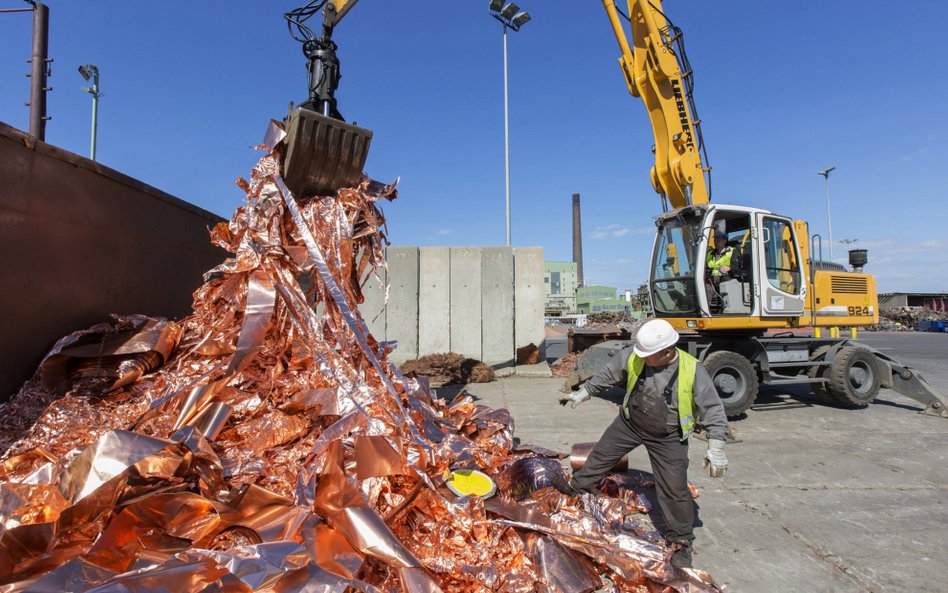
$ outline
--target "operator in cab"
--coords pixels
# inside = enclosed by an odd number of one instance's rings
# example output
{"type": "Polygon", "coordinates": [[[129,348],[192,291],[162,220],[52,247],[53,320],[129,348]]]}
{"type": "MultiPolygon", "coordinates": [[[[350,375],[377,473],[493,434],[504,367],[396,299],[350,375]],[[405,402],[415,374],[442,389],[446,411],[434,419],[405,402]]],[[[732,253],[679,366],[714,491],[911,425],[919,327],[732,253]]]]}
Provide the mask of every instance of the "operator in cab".
{"type": "Polygon", "coordinates": [[[735,248],[727,245],[728,236],[723,230],[715,230],[713,237],[714,249],[708,251],[706,264],[707,272],[717,280],[723,275],[729,274],[731,270],[731,259],[735,248]]]}
{"type": "Polygon", "coordinates": [[[619,415],[605,431],[581,469],[574,473],[570,485],[575,493],[594,492],[602,479],[623,456],[643,444],[649,456],[655,483],[659,507],[667,525],[665,537],[675,548],[671,561],[675,567],[691,568],[695,510],[688,484],[688,439],[698,424],[707,432],[708,446],[703,467],[710,467],[710,477],[723,477],[728,469],[724,447],[728,429],[725,410],[709,375],[698,360],[686,352],[675,347],[680,337],[670,323],[662,319],[655,319],[644,324],[636,334],[634,345],[624,350],[577,390],[561,400],[562,405],[570,403],[572,408],[599,393],[617,385],[624,385],[626,393],[619,415]]]}

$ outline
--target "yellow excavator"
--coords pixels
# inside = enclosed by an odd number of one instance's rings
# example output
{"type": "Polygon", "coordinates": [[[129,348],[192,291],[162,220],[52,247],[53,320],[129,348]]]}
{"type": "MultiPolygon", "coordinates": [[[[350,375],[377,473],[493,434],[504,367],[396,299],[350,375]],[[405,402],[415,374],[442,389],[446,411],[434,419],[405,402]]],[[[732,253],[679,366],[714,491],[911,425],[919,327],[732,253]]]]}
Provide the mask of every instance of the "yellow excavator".
{"type": "MultiPolygon", "coordinates": [[[[878,302],[874,277],[861,272],[866,252],[851,253],[852,273],[837,263],[822,261],[820,236],[810,237],[806,223],[759,208],[711,203],[707,161],[693,99],[693,74],[688,64],[682,33],[663,13],[660,0],[628,0],[626,14],[620,11],[613,0],[602,0],[621,51],[619,63],[630,93],[645,103],[655,136],[655,161],[650,178],[665,207],[656,220],[657,232],[651,260],[649,287],[653,311],[683,331],[682,345],[699,358],[712,376],[729,417],[739,416],[753,404],[760,384],[810,383],[818,394],[844,405],[863,407],[875,399],[880,387],[890,388],[925,404],[925,413],[948,418],[948,400],[934,391],[915,370],[849,339],[773,334],[775,329],[859,327],[878,323],[878,302]],[[716,238],[730,254],[726,274],[711,273],[716,238]]],[[[343,121],[334,96],[341,76],[332,31],[358,0],[315,0],[285,15],[292,36],[301,42],[308,64],[309,98],[287,115],[283,176],[288,187],[298,196],[327,195],[359,183],[373,132],[343,121]],[[315,31],[306,24],[314,16],[322,19],[315,31]]],[[[566,384],[572,388],[588,378],[625,343],[614,341],[592,347],[584,353],[566,384]]]]}
{"type": "MultiPolygon", "coordinates": [[[[619,64],[630,93],[645,104],[654,134],[655,164],[649,173],[654,190],[661,196],[664,212],[656,218],[657,232],[651,259],[649,289],[654,314],[669,321],[683,333],[680,345],[699,358],[711,375],[730,418],[740,415],[753,404],[760,384],[810,383],[817,394],[847,406],[864,407],[875,399],[881,386],[892,389],[925,404],[924,413],[948,418],[947,401],[916,372],[885,355],[846,338],[819,338],[819,328],[860,327],[879,323],[878,301],[874,277],[861,271],[866,262],[865,251],[850,252],[851,272],[840,264],[822,261],[820,236],[810,236],[806,222],[758,208],[711,203],[707,157],[693,99],[693,75],[685,53],[682,33],[664,14],[660,0],[627,0],[627,12],[621,12],[613,0],[602,0],[621,52],[619,64]],[[811,335],[794,335],[797,328],[817,328],[811,335]],[[726,268],[713,265],[726,254],[726,268]]],[[[567,385],[573,387],[589,377],[625,343],[608,342],[585,351],[567,385]]]]}

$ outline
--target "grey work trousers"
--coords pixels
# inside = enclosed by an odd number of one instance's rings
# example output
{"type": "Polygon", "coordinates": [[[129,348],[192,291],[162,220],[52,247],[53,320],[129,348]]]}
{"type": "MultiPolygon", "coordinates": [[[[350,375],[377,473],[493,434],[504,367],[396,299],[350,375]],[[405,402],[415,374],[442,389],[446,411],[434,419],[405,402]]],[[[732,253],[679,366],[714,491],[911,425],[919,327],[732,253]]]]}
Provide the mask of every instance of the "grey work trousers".
{"type": "Polygon", "coordinates": [[[623,417],[621,412],[604,433],[581,469],[575,472],[570,485],[578,491],[594,492],[600,481],[619,460],[623,455],[643,444],[649,456],[655,483],[659,506],[667,527],[665,536],[668,540],[681,543],[693,542],[694,505],[687,482],[688,454],[688,441],[681,441],[677,431],[666,436],[654,437],[645,433],[623,417]]]}

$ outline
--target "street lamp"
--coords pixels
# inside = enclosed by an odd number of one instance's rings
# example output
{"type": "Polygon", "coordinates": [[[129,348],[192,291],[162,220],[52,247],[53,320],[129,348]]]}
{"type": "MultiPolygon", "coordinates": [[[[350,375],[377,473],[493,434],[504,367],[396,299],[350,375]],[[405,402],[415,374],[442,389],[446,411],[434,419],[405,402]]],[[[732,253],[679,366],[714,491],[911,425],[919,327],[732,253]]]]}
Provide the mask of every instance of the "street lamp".
{"type": "Polygon", "coordinates": [[[505,135],[505,181],[506,199],[505,203],[506,209],[506,245],[511,246],[510,200],[509,136],[508,91],[507,44],[507,29],[509,28],[516,32],[532,18],[526,11],[521,11],[519,6],[513,2],[504,3],[504,0],[491,0],[489,6],[490,14],[503,25],[504,86],[504,113],[505,135]]]}
{"type": "Polygon", "coordinates": [[[830,199],[828,185],[828,178],[830,173],[837,168],[834,166],[825,169],[817,173],[825,178],[827,216],[828,226],[830,261],[834,260],[832,252],[833,246],[830,209],[830,199]]]}
{"type": "Polygon", "coordinates": [[[99,92],[99,69],[94,65],[88,64],[79,67],[78,70],[81,76],[87,81],[91,81],[91,87],[82,86],[81,90],[92,95],[92,123],[91,140],[90,159],[95,161],[96,157],[97,114],[98,108],[98,99],[104,94],[99,92]]]}

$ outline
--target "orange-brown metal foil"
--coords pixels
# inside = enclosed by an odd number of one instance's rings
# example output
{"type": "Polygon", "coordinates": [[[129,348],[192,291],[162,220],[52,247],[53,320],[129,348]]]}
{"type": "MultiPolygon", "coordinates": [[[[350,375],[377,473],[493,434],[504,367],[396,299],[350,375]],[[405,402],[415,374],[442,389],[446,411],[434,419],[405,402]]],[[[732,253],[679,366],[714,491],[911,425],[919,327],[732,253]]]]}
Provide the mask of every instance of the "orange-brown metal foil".
{"type": "MultiPolygon", "coordinates": [[[[575,471],[583,467],[596,444],[597,443],[577,443],[572,446],[569,458],[571,469],[575,471]]],[[[627,453],[620,459],[610,471],[613,472],[623,472],[628,470],[629,466],[629,458],[627,453]]]]}
{"type": "Polygon", "coordinates": [[[719,591],[707,573],[671,568],[668,549],[637,527],[630,515],[647,509],[631,488],[606,482],[603,496],[561,494],[567,478],[551,452],[516,444],[509,413],[480,406],[464,393],[449,403],[431,396],[425,383],[403,377],[388,359],[391,346],[375,340],[358,312],[364,282],[384,266],[385,220],[377,203],[397,197],[395,187],[363,178],[358,187],[342,189],[333,196],[293,196],[280,177],[283,129],[272,121],[263,146],[266,152],[246,180],[238,180],[248,197],[229,222],[211,230],[211,240],[231,253],[194,293],[193,313],[177,323],[131,315],[69,335],[54,347],[36,375],[4,409],[0,429],[0,593],[27,591],[323,592],[344,591],[428,593],[561,591],[583,593],[605,587],[613,591],[719,591]],[[455,497],[444,486],[445,474],[459,468],[477,468],[494,478],[499,492],[491,498],[455,497]]]}

